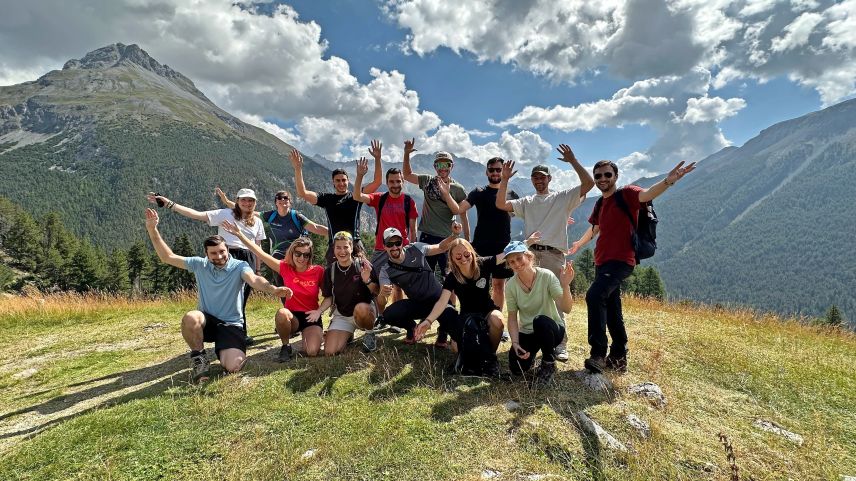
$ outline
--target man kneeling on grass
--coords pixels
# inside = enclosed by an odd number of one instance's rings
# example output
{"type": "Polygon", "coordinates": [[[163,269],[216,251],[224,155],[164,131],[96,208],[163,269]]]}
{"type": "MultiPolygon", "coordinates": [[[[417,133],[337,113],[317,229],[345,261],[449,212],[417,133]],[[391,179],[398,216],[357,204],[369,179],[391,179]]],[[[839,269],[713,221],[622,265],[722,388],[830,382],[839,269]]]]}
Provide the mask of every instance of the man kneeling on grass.
{"type": "Polygon", "coordinates": [[[274,287],[264,278],[255,274],[248,263],[232,258],[223,238],[218,235],[208,237],[204,242],[206,258],[177,256],[163,240],[157,228],[159,220],[158,214],[153,209],[146,209],[146,228],[159,258],[162,262],[194,273],[198,289],[198,309],[188,312],[183,316],[181,325],[182,335],[191,349],[190,358],[191,374],[194,381],[206,380],[209,375],[209,365],[204,348],[204,342],[214,342],[217,356],[226,372],[233,373],[240,371],[246,361],[246,346],[242,315],[243,295],[245,283],[255,289],[288,299],[293,293],[288,287],[274,287]]]}

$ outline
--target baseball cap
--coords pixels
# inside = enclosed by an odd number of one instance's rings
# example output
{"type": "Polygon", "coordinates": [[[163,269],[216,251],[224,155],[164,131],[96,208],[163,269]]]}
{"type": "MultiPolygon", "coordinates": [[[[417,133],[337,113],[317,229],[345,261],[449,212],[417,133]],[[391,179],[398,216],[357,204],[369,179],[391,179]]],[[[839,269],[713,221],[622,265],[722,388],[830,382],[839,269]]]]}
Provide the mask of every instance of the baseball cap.
{"type": "Polygon", "coordinates": [[[257,199],[255,194],[253,190],[252,189],[242,188],[237,192],[236,197],[239,198],[251,198],[255,200],[257,199]]]}
{"type": "Polygon", "coordinates": [[[454,161],[451,154],[447,152],[443,151],[442,151],[435,153],[435,157],[434,162],[441,161],[447,161],[453,163],[454,163],[454,161]]]}
{"type": "Polygon", "coordinates": [[[507,255],[515,253],[524,253],[528,251],[528,249],[525,243],[521,241],[511,241],[503,250],[503,254],[507,256],[507,255]]]}
{"type": "Polygon", "coordinates": [[[549,166],[544,164],[539,164],[532,168],[530,176],[534,175],[537,173],[541,173],[545,175],[551,175],[549,166]]]}
{"type": "Polygon", "coordinates": [[[390,228],[385,229],[383,233],[383,240],[385,241],[392,237],[396,237],[396,236],[403,239],[403,237],[401,233],[398,229],[393,227],[388,227],[390,228]]]}

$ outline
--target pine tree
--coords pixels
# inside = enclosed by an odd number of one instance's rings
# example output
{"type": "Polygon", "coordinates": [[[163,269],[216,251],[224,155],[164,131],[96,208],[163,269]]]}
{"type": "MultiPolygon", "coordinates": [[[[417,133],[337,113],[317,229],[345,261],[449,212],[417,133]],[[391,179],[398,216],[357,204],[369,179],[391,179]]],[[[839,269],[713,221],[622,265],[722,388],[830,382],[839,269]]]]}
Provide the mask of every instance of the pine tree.
{"type": "Polygon", "coordinates": [[[31,216],[25,212],[21,211],[15,215],[13,224],[10,227],[3,240],[3,246],[12,258],[12,263],[30,272],[35,272],[37,267],[41,260],[42,250],[41,244],[42,240],[42,231],[39,226],[31,216]]]}
{"type": "Polygon", "coordinates": [[[45,289],[57,288],[61,290],[67,290],[69,287],[68,280],[68,270],[69,262],[57,248],[53,247],[47,250],[39,267],[38,272],[41,279],[41,287],[45,289]]]}
{"type": "Polygon", "coordinates": [[[586,292],[594,280],[595,274],[595,270],[593,253],[591,249],[585,249],[578,254],[574,261],[575,277],[571,285],[572,291],[575,295],[581,295],[586,292]]]}
{"type": "Polygon", "coordinates": [[[147,272],[149,261],[149,253],[146,244],[140,240],[132,245],[128,252],[127,260],[129,281],[133,287],[133,292],[137,293],[141,293],[143,289],[142,283],[143,275],[147,272]]]}
{"type": "MultiPolygon", "coordinates": [[[[191,289],[195,286],[195,276],[190,272],[185,269],[181,269],[176,267],[169,266],[170,278],[170,290],[191,289]]],[[[176,255],[187,257],[194,256],[193,248],[189,238],[186,234],[180,234],[176,239],[174,244],[173,251],[176,255]]]]}
{"type": "Polygon", "coordinates": [[[128,261],[126,253],[122,250],[116,248],[107,259],[107,265],[104,280],[104,288],[109,291],[115,293],[121,293],[128,292],[131,286],[129,278],[128,261]]]}
{"type": "Polygon", "coordinates": [[[79,292],[84,292],[102,288],[103,270],[98,254],[95,249],[88,241],[83,241],[79,246],[77,250],[72,257],[69,264],[68,273],[70,287],[79,292]]]}
{"type": "Polygon", "coordinates": [[[79,241],[72,233],[67,230],[62,221],[60,215],[56,212],[49,212],[43,220],[44,231],[43,242],[43,248],[45,252],[55,248],[62,256],[66,261],[70,258],[72,253],[76,251],[79,241]]]}
{"type": "Polygon", "coordinates": [[[149,283],[149,289],[151,292],[161,294],[169,291],[171,287],[170,266],[160,261],[156,253],[153,253],[150,262],[150,268],[146,274],[146,278],[149,283]]]}
{"type": "Polygon", "coordinates": [[[649,297],[661,300],[665,297],[665,288],[657,270],[652,266],[642,267],[641,271],[637,277],[637,294],[643,297],[649,297]]]}
{"type": "Polygon", "coordinates": [[[10,287],[15,280],[15,273],[11,268],[4,264],[0,264],[0,291],[3,291],[10,287]]]}
{"type": "Polygon", "coordinates": [[[844,319],[842,314],[837,306],[833,303],[828,310],[823,320],[824,324],[835,327],[841,327],[844,323],[844,319]]]}

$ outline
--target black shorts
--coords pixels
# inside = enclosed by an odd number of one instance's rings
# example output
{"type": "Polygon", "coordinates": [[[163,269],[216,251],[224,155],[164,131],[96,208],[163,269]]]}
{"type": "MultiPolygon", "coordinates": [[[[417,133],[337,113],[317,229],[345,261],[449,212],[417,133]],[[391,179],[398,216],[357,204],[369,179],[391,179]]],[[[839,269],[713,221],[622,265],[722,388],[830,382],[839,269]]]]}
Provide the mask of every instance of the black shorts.
{"type": "Polygon", "coordinates": [[[308,312],[300,312],[292,311],[292,313],[298,321],[298,331],[301,332],[307,327],[316,326],[323,329],[320,317],[316,322],[310,322],[308,319],[308,312]]]}
{"type": "Polygon", "coordinates": [[[203,342],[215,343],[215,353],[219,355],[220,350],[233,348],[246,352],[245,332],[241,326],[232,325],[226,324],[218,318],[207,313],[203,313],[205,317],[205,324],[203,330],[203,342]]]}
{"type": "MultiPolygon", "coordinates": [[[[498,263],[492,273],[493,278],[500,279],[509,279],[514,275],[513,271],[506,266],[508,265],[504,262],[502,263],[498,263]]],[[[504,246],[498,249],[494,248],[487,248],[480,245],[478,249],[474,244],[474,248],[479,256],[492,256],[500,254],[504,251],[504,246]]]]}

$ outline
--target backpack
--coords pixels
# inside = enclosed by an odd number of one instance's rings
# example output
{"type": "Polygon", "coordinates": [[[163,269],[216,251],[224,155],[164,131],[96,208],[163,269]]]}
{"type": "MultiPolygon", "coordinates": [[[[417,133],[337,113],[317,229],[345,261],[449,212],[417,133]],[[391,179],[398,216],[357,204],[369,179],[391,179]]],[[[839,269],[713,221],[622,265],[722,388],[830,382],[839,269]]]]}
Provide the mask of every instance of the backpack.
{"type": "MultiPolygon", "coordinates": [[[[630,219],[633,230],[631,236],[631,243],[635,253],[637,264],[640,260],[652,257],[655,253],[657,247],[656,242],[656,230],[659,220],[653,208],[653,203],[649,201],[640,203],[640,209],[638,214],[638,218],[634,220],[624,199],[622,189],[617,189],[614,195],[616,203],[619,207],[630,219]]],[[[595,212],[599,213],[603,200],[603,196],[597,200],[595,207],[595,212]]]]}
{"type": "MultiPolygon", "coordinates": [[[[409,236],[409,215],[411,207],[411,197],[405,193],[404,196],[405,232],[401,233],[405,236],[409,236]]],[[[379,200],[377,211],[377,223],[376,230],[375,234],[377,235],[379,231],[381,213],[384,206],[389,196],[388,192],[382,194],[379,200]]]]}
{"type": "MultiPolygon", "coordinates": [[[[291,219],[296,228],[301,229],[301,225],[297,216],[294,209],[290,209],[291,219]]],[[[275,219],[278,214],[276,210],[271,212],[271,213],[267,221],[268,225],[275,219]]],[[[302,229],[301,236],[308,236],[308,232],[304,226],[302,229]]]]}
{"type": "Polygon", "coordinates": [[[491,367],[496,364],[496,355],[493,350],[490,340],[488,321],[483,317],[476,314],[469,314],[464,321],[461,342],[459,346],[459,358],[454,369],[459,373],[466,375],[482,375],[491,373],[491,367]]]}

